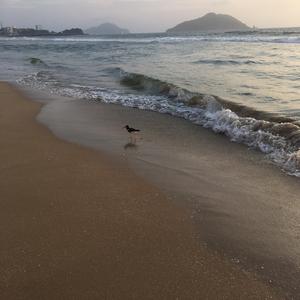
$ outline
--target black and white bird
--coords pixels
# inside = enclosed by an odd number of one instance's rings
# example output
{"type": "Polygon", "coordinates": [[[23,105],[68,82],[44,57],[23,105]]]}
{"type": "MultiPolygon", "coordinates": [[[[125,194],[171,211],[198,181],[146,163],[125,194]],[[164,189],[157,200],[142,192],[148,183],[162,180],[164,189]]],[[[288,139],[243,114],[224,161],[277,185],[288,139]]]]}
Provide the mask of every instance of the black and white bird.
{"type": "Polygon", "coordinates": [[[135,145],[137,137],[137,133],[141,131],[138,129],[134,129],[136,128],[129,127],[129,125],[127,125],[122,128],[125,128],[127,130],[130,135],[130,143],[135,145]]]}
{"type": "Polygon", "coordinates": [[[133,128],[128,126],[127,124],[126,126],[122,127],[124,128],[131,134],[132,133],[136,133],[141,131],[138,129],[133,128]]]}

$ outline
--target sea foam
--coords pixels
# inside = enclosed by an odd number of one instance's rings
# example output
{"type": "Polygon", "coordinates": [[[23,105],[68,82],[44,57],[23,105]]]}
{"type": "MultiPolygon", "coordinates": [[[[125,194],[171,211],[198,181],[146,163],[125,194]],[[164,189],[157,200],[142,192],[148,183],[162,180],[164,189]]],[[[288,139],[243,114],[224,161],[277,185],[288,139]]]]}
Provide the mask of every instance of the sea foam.
{"type": "MultiPolygon", "coordinates": [[[[237,105],[233,106],[237,111],[227,108],[231,105],[217,96],[194,93],[171,84],[140,74],[128,73],[120,69],[113,70],[119,77],[119,79],[122,84],[140,92],[138,93],[130,93],[115,89],[109,89],[90,86],[72,85],[67,87],[58,85],[60,83],[49,76],[46,71],[39,72],[25,77],[19,81],[20,84],[27,85],[40,89],[45,89],[53,93],[71,97],[101,101],[107,103],[119,104],[125,106],[167,114],[186,119],[195,124],[211,129],[215,132],[224,134],[233,142],[241,143],[265,153],[268,158],[288,174],[300,177],[300,128],[298,124],[291,119],[287,119],[254,111],[249,108],[249,115],[263,115],[266,119],[258,119],[252,116],[239,115],[239,110],[237,105]]],[[[245,115],[245,107],[242,110],[245,115]]]]}

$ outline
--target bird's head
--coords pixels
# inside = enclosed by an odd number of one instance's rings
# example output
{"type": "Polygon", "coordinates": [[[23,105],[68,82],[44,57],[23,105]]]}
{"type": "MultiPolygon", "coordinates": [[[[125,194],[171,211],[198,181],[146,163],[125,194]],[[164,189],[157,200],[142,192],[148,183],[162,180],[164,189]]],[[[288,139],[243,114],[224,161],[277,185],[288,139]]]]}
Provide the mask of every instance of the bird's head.
{"type": "Polygon", "coordinates": [[[122,128],[126,129],[124,128],[128,129],[130,127],[127,125],[122,128]]]}

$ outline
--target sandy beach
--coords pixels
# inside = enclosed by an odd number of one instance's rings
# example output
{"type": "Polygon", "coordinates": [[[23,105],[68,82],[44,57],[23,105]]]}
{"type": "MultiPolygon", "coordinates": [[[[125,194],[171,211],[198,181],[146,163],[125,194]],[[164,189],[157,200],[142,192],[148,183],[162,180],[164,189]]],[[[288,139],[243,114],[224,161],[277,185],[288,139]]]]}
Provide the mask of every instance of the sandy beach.
{"type": "Polygon", "coordinates": [[[37,123],[35,119],[41,108],[41,104],[30,101],[9,84],[1,83],[0,88],[0,137],[1,174],[0,187],[1,198],[0,221],[0,291],[2,299],[272,299],[276,299],[275,291],[261,282],[252,274],[243,272],[238,268],[202,246],[196,241],[194,226],[190,219],[189,209],[175,203],[157,188],[135,174],[124,162],[106,154],[63,141],[58,139],[45,127],[37,123]]]}
{"type": "MultiPolygon", "coordinates": [[[[300,193],[299,178],[287,175],[275,165],[270,163],[266,156],[259,152],[240,144],[230,142],[224,135],[217,134],[180,118],[148,111],[103,103],[99,101],[89,101],[71,98],[55,97],[46,104],[38,116],[38,120],[49,128],[57,136],[63,139],[122,158],[134,172],[163,191],[172,202],[188,210],[198,238],[202,246],[208,246],[209,250],[224,256],[227,260],[250,272],[254,272],[265,283],[281,289],[287,299],[299,299],[299,283],[300,247],[297,235],[298,221],[300,217],[299,197],[300,193]],[[130,144],[126,133],[122,127],[128,122],[135,127],[143,130],[135,146],[130,144]]],[[[47,100],[47,96],[30,92],[31,98],[47,100]]]]}

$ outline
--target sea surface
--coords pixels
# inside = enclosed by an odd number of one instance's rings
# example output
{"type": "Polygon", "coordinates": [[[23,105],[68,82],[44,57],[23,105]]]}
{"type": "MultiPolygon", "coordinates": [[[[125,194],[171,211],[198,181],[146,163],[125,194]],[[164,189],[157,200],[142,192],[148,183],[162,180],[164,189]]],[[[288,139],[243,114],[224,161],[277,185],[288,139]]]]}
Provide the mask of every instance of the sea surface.
{"type": "Polygon", "coordinates": [[[219,34],[178,35],[156,34],[134,34],[122,36],[92,36],[66,37],[0,38],[0,80],[6,80],[54,94],[110,103],[158,112],[184,118],[194,123],[225,135],[233,142],[244,144],[265,154],[269,160],[288,174],[300,177],[300,28],[256,30],[246,32],[234,32],[219,34]]]}

